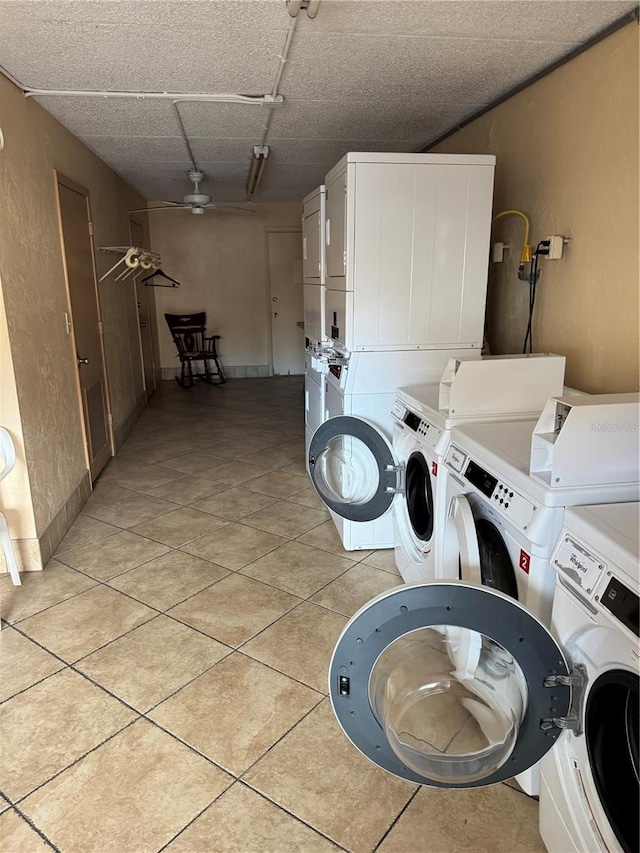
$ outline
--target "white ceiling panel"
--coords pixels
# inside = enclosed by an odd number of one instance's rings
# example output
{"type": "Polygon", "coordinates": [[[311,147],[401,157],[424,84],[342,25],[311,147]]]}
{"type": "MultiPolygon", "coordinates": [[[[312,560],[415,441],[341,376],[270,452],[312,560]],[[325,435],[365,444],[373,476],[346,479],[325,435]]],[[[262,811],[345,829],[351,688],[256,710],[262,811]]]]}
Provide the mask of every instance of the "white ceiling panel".
{"type": "MultiPolygon", "coordinates": [[[[544,69],[636,7],[634,0],[347,0],[323,0],[314,21],[301,11],[278,92],[284,96],[284,105],[276,108],[233,104],[180,102],[180,113],[197,164],[206,174],[204,189],[220,200],[242,200],[253,145],[260,144],[271,114],[266,139],[271,151],[256,201],[300,201],[347,150],[415,151],[544,69]]],[[[239,93],[259,95],[272,92],[291,20],[283,0],[0,0],[0,64],[28,87],[60,89],[239,93]]],[[[148,199],[180,198],[191,188],[185,174],[191,163],[171,101],[60,97],[40,97],[38,101],[148,199]]]]}
{"type": "Polygon", "coordinates": [[[33,21],[53,22],[70,21],[96,24],[105,23],[137,26],[143,28],[151,24],[169,28],[188,28],[208,31],[228,27],[254,27],[265,29],[286,30],[288,21],[283,19],[281,0],[260,0],[254,3],[243,0],[11,0],[2,4],[2,21],[28,17],[33,21]]]}
{"type": "Polygon", "coordinates": [[[354,0],[323,3],[321,11],[313,21],[302,17],[300,24],[301,31],[318,33],[379,34],[403,36],[430,36],[490,39],[558,41],[574,40],[581,43],[626,13],[631,4],[622,0],[599,2],[592,0],[515,0],[469,0],[465,3],[458,0],[354,0]]]}
{"type": "Polygon", "coordinates": [[[376,138],[380,140],[418,137],[424,139],[441,132],[454,125],[461,115],[469,115],[481,107],[480,103],[453,106],[435,103],[428,107],[411,104],[401,104],[391,101],[351,101],[346,109],[343,101],[292,100],[288,100],[285,108],[274,113],[270,133],[273,138],[361,139],[376,138]]]}
{"type": "Polygon", "coordinates": [[[152,24],[146,27],[54,21],[32,23],[29,27],[30,50],[24,50],[23,35],[24,22],[8,22],[2,30],[2,63],[24,84],[34,88],[146,91],[219,92],[263,93],[271,90],[278,55],[283,45],[283,35],[277,32],[233,27],[217,31],[177,28],[171,30],[152,24]]]}
{"type": "MultiPolygon", "coordinates": [[[[255,138],[254,145],[259,142],[262,134],[262,130],[270,108],[251,104],[204,103],[200,102],[181,102],[179,106],[180,114],[189,138],[197,137],[214,138],[243,138],[250,136],[255,138]]],[[[273,107],[274,114],[284,110],[284,106],[273,107]]]]}
{"type": "Polygon", "coordinates": [[[150,163],[159,163],[183,161],[188,161],[188,153],[182,137],[129,137],[125,136],[109,137],[88,137],[84,139],[87,145],[102,159],[117,170],[129,166],[143,166],[150,163]]]}
{"type": "Polygon", "coordinates": [[[129,136],[134,137],[157,136],[180,137],[180,130],[170,101],[121,99],[58,97],[37,97],[38,102],[79,138],[129,136]]]}

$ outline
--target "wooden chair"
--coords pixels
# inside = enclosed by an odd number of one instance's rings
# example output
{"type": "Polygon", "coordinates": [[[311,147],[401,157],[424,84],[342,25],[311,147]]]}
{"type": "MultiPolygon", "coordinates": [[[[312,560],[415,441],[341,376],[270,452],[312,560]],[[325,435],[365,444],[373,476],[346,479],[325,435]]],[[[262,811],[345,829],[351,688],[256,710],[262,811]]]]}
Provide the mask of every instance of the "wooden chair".
{"type": "Polygon", "coordinates": [[[181,387],[190,388],[195,384],[195,377],[210,384],[222,384],[226,382],[217,352],[216,341],[220,339],[219,335],[206,336],[206,311],[193,314],[183,314],[179,315],[169,314],[164,315],[178,352],[178,357],[181,363],[181,375],[175,379],[181,387]],[[198,373],[193,373],[192,362],[202,362],[204,372],[198,373]],[[215,364],[215,370],[210,366],[215,364]]]}

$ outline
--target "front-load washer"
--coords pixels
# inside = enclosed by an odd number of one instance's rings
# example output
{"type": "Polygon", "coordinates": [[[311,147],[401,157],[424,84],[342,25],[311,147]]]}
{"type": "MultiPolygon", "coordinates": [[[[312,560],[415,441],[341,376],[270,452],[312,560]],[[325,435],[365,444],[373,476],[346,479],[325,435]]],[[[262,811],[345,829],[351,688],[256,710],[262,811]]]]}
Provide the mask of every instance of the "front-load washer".
{"type": "MultiPolygon", "coordinates": [[[[607,765],[597,770],[601,788],[612,785],[609,820],[623,824],[616,837],[622,850],[637,850],[637,812],[638,584],[618,574],[605,548],[594,553],[601,568],[588,594],[566,593],[583,607],[582,621],[571,619],[572,627],[563,638],[554,633],[521,602],[497,589],[460,580],[439,580],[396,587],[374,598],[352,617],[336,643],[329,670],[329,692],[334,712],[345,733],[359,751],[378,766],[407,781],[445,788],[474,788],[522,776],[553,750],[562,764],[565,753],[584,731],[583,755],[607,765]],[[613,786],[616,760],[624,759],[627,796],[613,786]],[[619,729],[615,732],[604,729],[609,720],[619,729]],[[633,810],[624,823],[623,808],[633,810]],[[589,661],[591,655],[601,663],[594,667],[589,661]]],[[[576,847],[547,842],[552,853],[618,850],[611,835],[600,829],[607,846],[593,843],[594,836],[576,847]]]]}
{"type": "Polygon", "coordinates": [[[447,469],[443,464],[453,426],[466,423],[529,419],[538,417],[549,397],[563,393],[565,358],[554,354],[492,356],[474,361],[450,360],[439,384],[426,384],[398,388],[392,412],[394,421],[393,446],[400,466],[404,466],[404,490],[392,503],[396,565],[406,583],[441,576],[438,566],[441,558],[447,507],[446,494],[447,469]]]}
{"type": "Polygon", "coordinates": [[[550,554],[561,528],[565,507],[640,500],[640,464],[636,447],[640,396],[633,394],[556,397],[548,401],[538,421],[512,421],[470,424],[453,428],[445,460],[447,472],[447,516],[440,569],[442,578],[461,578],[508,591],[503,587],[504,566],[511,564],[512,588],[526,607],[548,625],[556,578],[549,566],[550,554]],[[550,450],[545,469],[536,451],[536,439],[544,441],[550,450]],[[593,424],[627,424],[625,432],[594,429],[593,424]],[[550,422],[555,425],[555,432],[547,431],[550,422]]]}
{"type": "Polygon", "coordinates": [[[330,365],[327,376],[326,407],[330,419],[318,430],[307,450],[307,466],[314,486],[330,510],[345,549],[401,546],[395,558],[405,581],[422,579],[434,573],[433,531],[438,530],[431,518],[443,499],[440,484],[436,482],[436,466],[440,462],[448,440],[447,430],[455,423],[537,416],[551,393],[562,393],[565,357],[552,354],[469,358],[469,353],[355,353],[344,365],[330,365]],[[424,384],[407,387],[406,393],[397,391],[392,380],[422,375],[424,384]],[[402,432],[413,432],[413,436],[402,436],[402,432]],[[424,459],[423,446],[430,458],[424,459]],[[385,472],[381,480],[377,472],[385,472]]]}
{"type": "Polygon", "coordinates": [[[312,483],[328,508],[343,546],[347,550],[361,550],[394,548],[394,536],[391,512],[371,513],[370,497],[375,496],[377,488],[377,465],[359,434],[350,435],[348,424],[362,422],[371,425],[378,434],[383,445],[390,445],[393,428],[391,412],[397,387],[403,383],[438,382],[450,359],[480,358],[473,350],[410,350],[401,352],[355,352],[347,356],[329,355],[328,371],[325,376],[325,420],[311,437],[307,451],[306,463],[312,483]],[[350,507],[353,503],[359,504],[354,512],[350,507]]]}
{"type": "Polygon", "coordinates": [[[562,532],[551,561],[559,575],[550,628],[575,668],[581,667],[584,686],[580,713],[570,730],[541,761],[540,832],[549,852],[578,853],[585,851],[623,851],[633,853],[639,849],[638,817],[640,757],[639,752],[640,707],[639,620],[639,505],[632,503],[584,507],[567,510],[562,532]]]}

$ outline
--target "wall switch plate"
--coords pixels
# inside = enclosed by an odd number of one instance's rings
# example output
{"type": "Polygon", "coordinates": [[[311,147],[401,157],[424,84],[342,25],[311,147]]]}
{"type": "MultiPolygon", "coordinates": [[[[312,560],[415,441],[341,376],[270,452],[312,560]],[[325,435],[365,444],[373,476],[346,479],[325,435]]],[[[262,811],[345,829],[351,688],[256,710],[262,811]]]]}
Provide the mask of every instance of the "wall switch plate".
{"type": "Polygon", "coordinates": [[[492,261],[495,263],[502,263],[504,260],[504,256],[505,252],[509,250],[510,246],[502,242],[496,242],[493,244],[492,255],[492,261]]]}

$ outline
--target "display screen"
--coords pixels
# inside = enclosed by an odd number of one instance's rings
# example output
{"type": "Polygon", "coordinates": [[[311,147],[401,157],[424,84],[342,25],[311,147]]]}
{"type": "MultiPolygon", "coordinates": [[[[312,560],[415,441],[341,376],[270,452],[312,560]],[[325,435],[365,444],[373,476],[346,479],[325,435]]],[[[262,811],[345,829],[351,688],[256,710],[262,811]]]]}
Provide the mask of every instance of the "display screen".
{"type": "Polygon", "coordinates": [[[612,577],[602,597],[601,602],[606,608],[630,630],[639,637],[640,598],[614,577],[612,577]]]}
{"type": "Polygon", "coordinates": [[[341,366],[335,365],[330,365],[329,367],[329,371],[335,376],[339,379],[341,375],[341,370],[342,370],[341,366]]]}
{"type": "Polygon", "coordinates": [[[488,497],[491,497],[494,490],[497,484],[497,479],[488,473],[470,459],[464,474],[466,479],[488,497]]]}
{"type": "Polygon", "coordinates": [[[412,412],[407,411],[403,419],[404,423],[408,426],[414,431],[416,431],[420,425],[421,421],[419,417],[412,412]]]}

